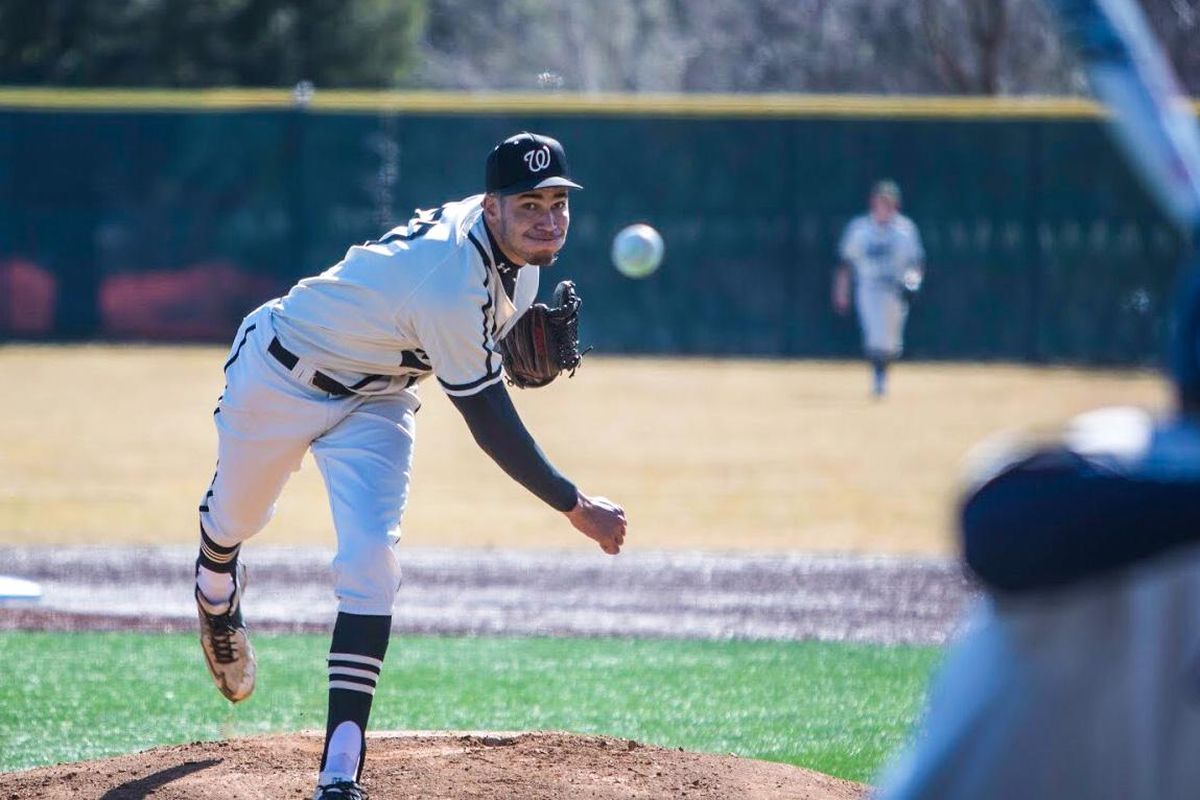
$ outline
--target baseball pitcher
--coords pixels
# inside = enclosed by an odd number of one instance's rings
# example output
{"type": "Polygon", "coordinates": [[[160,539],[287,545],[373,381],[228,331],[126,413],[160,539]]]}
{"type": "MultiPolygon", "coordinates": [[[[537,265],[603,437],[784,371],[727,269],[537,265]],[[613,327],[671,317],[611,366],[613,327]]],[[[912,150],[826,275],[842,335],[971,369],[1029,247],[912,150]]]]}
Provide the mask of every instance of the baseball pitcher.
{"type": "Polygon", "coordinates": [[[903,348],[903,333],[910,297],[920,289],[924,274],[924,253],[917,227],[910,219],[899,212],[901,197],[899,188],[893,181],[885,180],[875,184],[870,194],[869,213],[854,218],[845,229],[839,247],[841,262],[835,271],[833,289],[833,303],[836,313],[845,314],[850,306],[851,286],[862,334],[865,355],[872,365],[873,376],[872,393],[881,398],[886,392],[887,371],[890,363],[899,357],[903,348]]]}
{"type": "Polygon", "coordinates": [[[401,579],[395,550],[408,491],[419,401],[416,386],[432,375],[462,414],[478,445],[506,472],[609,554],[618,554],[627,533],[624,510],[608,500],[583,493],[548,461],[520,420],[505,387],[504,377],[520,386],[540,386],[579,363],[577,329],[580,301],[570,281],[559,285],[552,308],[534,302],[541,269],[552,266],[565,242],[569,224],[569,192],[582,188],[571,180],[563,147],[549,136],[521,133],[498,144],[486,159],[485,193],[422,212],[378,240],[352,247],[339,263],[251,313],[238,330],[225,367],[226,385],[214,415],[219,440],[217,471],[200,505],[200,545],[195,588],[203,653],[218,688],[233,703],[247,698],[255,686],[255,659],[241,612],[246,573],[238,559],[240,545],[266,525],[285,482],[310,450],[326,482],[338,545],[333,567],[338,608],[328,660],[328,720],[315,800],[361,800],[366,725],[389,639],[392,607],[401,579]]]}

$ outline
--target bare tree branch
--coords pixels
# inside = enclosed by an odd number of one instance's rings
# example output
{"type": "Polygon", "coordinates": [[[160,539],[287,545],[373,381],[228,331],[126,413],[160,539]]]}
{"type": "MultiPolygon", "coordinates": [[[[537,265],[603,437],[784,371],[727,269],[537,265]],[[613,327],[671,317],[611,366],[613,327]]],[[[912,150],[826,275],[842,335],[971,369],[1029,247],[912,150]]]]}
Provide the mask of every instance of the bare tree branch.
{"type": "Polygon", "coordinates": [[[996,94],[999,86],[999,73],[1000,55],[1007,33],[1007,0],[966,0],[965,4],[970,21],[970,28],[973,40],[977,48],[977,58],[976,81],[978,89],[986,94],[996,94]]]}
{"type": "MultiPolygon", "coordinates": [[[[586,3],[575,0],[506,0],[502,3],[481,3],[477,0],[428,0],[427,28],[411,84],[433,88],[536,89],[540,72],[561,75],[563,89],[589,91],[776,91],[891,93],[1055,93],[1087,90],[1070,53],[1065,51],[1042,0],[644,0],[608,0],[586,3]]],[[[1200,48],[1189,46],[1197,32],[1195,19],[1198,0],[1141,0],[1162,10],[1164,30],[1175,32],[1172,61],[1195,62],[1191,70],[1200,79],[1200,48]]]]}
{"type": "Polygon", "coordinates": [[[971,91],[971,81],[966,71],[949,45],[949,36],[942,11],[943,6],[936,0],[921,0],[920,4],[922,25],[926,41],[932,51],[938,71],[942,77],[956,93],[967,93],[971,91]]]}

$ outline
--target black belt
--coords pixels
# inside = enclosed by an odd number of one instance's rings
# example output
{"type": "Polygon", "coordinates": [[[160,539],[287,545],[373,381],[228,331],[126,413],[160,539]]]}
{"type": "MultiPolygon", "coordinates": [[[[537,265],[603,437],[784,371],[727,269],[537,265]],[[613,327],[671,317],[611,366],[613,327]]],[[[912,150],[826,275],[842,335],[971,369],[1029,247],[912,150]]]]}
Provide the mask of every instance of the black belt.
{"type": "MultiPolygon", "coordinates": [[[[315,371],[310,382],[315,387],[330,394],[338,396],[348,396],[354,394],[355,390],[383,377],[379,375],[370,375],[352,387],[347,387],[329,376],[319,371],[315,371]]],[[[294,369],[300,358],[288,350],[280,343],[277,337],[273,337],[268,347],[268,352],[290,371],[294,369]]]]}

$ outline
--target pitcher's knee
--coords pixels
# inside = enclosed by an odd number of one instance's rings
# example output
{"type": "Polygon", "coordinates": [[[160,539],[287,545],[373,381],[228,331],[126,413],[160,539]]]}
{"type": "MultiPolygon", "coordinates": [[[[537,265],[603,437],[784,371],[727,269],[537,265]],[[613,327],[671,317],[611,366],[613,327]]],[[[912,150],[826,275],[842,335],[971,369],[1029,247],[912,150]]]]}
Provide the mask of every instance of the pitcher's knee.
{"type": "Polygon", "coordinates": [[[274,504],[264,507],[260,504],[244,504],[219,501],[210,497],[200,508],[200,521],[208,535],[219,543],[230,546],[243,542],[261,531],[271,519],[274,509],[274,504]]]}
{"type": "Polygon", "coordinates": [[[339,602],[339,611],[353,614],[374,615],[391,615],[394,601],[400,585],[400,567],[393,543],[385,540],[349,550],[343,549],[334,559],[335,592],[339,602]]]}

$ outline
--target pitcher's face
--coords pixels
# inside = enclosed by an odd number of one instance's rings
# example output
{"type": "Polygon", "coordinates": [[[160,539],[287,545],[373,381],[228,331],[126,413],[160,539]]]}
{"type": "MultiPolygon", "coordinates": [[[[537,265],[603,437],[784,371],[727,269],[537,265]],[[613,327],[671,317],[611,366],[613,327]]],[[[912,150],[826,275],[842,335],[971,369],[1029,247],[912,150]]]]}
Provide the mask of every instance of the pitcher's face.
{"type": "Polygon", "coordinates": [[[549,187],[511,195],[486,195],[484,202],[485,216],[490,228],[506,255],[518,262],[538,266],[550,266],[565,243],[570,220],[568,190],[561,187],[549,187]]]}

